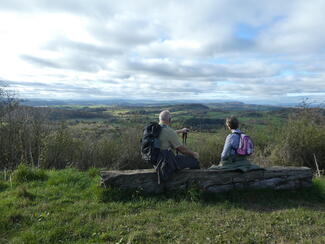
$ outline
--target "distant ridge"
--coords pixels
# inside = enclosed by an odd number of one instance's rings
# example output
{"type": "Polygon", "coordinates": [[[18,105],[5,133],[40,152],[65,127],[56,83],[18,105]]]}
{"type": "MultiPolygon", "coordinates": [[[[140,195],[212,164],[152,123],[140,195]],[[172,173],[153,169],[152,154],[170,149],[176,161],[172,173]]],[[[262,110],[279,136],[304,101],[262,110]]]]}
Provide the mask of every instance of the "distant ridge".
{"type": "Polygon", "coordinates": [[[174,104],[170,110],[172,111],[177,110],[209,110],[209,107],[200,103],[191,103],[189,104],[185,104],[175,105],[174,104]]]}
{"type": "Polygon", "coordinates": [[[229,106],[244,106],[249,105],[260,106],[283,107],[293,107],[297,104],[285,105],[279,105],[252,103],[245,103],[241,101],[212,100],[179,100],[167,101],[149,100],[141,99],[143,100],[129,99],[99,99],[95,100],[69,99],[20,99],[21,104],[28,106],[42,107],[47,106],[55,106],[78,105],[85,106],[104,105],[132,106],[161,105],[173,105],[192,106],[197,108],[195,109],[208,109],[210,104],[222,105],[229,106]]]}

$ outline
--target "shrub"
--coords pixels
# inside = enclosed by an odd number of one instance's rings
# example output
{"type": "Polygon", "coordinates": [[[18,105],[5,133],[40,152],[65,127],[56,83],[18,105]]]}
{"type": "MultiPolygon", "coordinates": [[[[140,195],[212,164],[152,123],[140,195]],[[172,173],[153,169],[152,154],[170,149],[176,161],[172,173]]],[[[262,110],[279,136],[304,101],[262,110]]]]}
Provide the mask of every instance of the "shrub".
{"type": "Polygon", "coordinates": [[[140,140],[142,136],[143,130],[142,132],[142,128],[129,128],[123,133],[122,134],[119,141],[119,149],[120,147],[119,156],[119,163],[117,164],[117,168],[122,169],[132,169],[147,168],[152,166],[150,165],[149,165],[143,161],[140,152],[140,140]]]}
{"type": "Polygon", "coordinates": [[[274,124],[270,124],[270,125],[261,128],[259,127],[254,127],[244,132],[246,133],[252,138],[254,145],[254,152],[251,157],[250,155],[250,160],[254,163],[260,165],[264,167],[268,167],[273,165],[274,163],[271,158],[270,155],[271,155],[279,140],[279,136],[282,131],[282,127],[279,126],[274,124]]]}
{"type": "Polygon", "coordinates": [[[95,160],[96,167],[98,167],[117,168],[116,165],[118,165],[119,157],[121,152],[119,143],[117,141],[118,139],[115,140],[111,138],[104,138],[97,143],[96,154],[96,162],[95,160]]]}
{"type": "Polygon", "coordinates": [[[18,183],[28,182],[33,181],[42,181],[47,180],[48,177],[47,176],[44,170],[39,169],[35,168],[28,167],[28,166],[24,164],[20,164],[16,170],[12,173],[12,181],[18,183]]]}
{"type": "Polygon", "coordinates": [[[324,120],[316,110],[312,109],[304,109],[290,116],[287,125],[285,125],[280,133],[276,144],[271,154],[271,159],[275,162],[285,165],[306,166],[311,168],[315,168],[314,154],[316,156],[320,169],[325,169],[325,131],[324,120]]]}
{"type": "Polygon", "coordinates": [[[142,129],[138,128],[128,128],[117,134],[113,136],[107,136],[98,141],[97,145],[96,156],[94,164],[95,167],[105,167],[109,169],[129,169],[146,168],[151,167],[142,160],[140,153],[140,141],[142,129]]]}
{"type": "Polygon", "coordinates": [[[42,159],[43,159],[41,163],[42,167],[47,168],[51,168],[62,169],[74,163],[74,160],[79,151],[80,146],[77,140],[75,140],[64,126],[63,124],[56,132],[52,134],[45,138],[44,143],[44,148],[42,152],[42,159]]]}

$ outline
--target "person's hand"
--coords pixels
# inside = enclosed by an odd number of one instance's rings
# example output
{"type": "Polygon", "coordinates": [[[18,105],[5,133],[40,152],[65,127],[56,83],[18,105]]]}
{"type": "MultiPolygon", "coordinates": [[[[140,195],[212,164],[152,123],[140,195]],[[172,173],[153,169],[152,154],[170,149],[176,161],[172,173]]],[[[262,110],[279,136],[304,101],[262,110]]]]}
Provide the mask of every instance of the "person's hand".
{"type": "Polygon", "coordinates": [[[199,159],[199,153],[195,152],[193,152],[194,159],[195,157],[198,161],[199,159]]]}
{"type": "Polygon", "coordinates": [[[182,130],[181,128],[181,133],[187,133],[191,131],[187,128],[183,128],[182,130]]]}

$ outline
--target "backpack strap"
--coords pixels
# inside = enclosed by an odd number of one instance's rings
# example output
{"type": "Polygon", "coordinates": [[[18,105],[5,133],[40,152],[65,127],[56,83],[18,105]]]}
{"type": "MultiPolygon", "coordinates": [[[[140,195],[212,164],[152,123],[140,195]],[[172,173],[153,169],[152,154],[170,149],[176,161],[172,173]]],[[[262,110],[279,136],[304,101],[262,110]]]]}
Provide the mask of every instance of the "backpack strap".
{"type": "MultiPolygon", "coordinates": [[[[234,132],[231,134],[237,134],[239,136],[238,149],[240,144],[241,135],[245,133],[241,132],[240,133],[238,132],[234,132]]],[[[237,149],[233,148],[234,149],[236,150],[237,149]]]]}

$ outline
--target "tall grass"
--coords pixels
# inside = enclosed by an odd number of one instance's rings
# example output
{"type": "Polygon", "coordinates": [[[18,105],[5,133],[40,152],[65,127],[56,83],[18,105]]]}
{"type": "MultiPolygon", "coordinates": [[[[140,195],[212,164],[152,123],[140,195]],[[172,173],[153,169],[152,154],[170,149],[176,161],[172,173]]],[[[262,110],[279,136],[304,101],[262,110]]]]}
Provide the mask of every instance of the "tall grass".
{"type": "Polygon", "coordinates": [[[278,139],[271,153],[271,159],[276,163],[284,165],[289,164],[299,166],[305,166],[315,168],[315,156],[318,162],[320,169],[325,169],[325,119],[314,109],[301,108],[303,109],[298,113],[291,115],[286,125],[282,129],[278,137],[278,139]]]}
{"type": "Polygon", "coordinates": [[[20,183],[34,181],[42,181],[47,180],[47,176],[44,170],[35,168],[28,167],[28,166],[24,164],[20,164],[16,170],[11,174],[12,178],[12,181],[15,183],[20,183]]]}
{"type": "Polygon", "coordinates": [[[200,156],[200,166],[204,168],[210,167],[212,164],[216,164],[220,161],[220,157],[223,147],[224,141],[226,136],[226,132],[225,130],[221,130],[216,133],[199,133],[191,135],[191,133],[188,137],[188,142],[189,140],[188,147],[189,147],[194,151],[198,152],[200,156]]]}
{"type": "Polygon", "coordinates": [[[69,128],[61,128],[44,139],[44,149],[42,153],[42,166],[45,168],[56,168],[75,167],[81,169],[86,169],[90,167],[103,167],[111,169],[129,169],[149,167],[141,158],[139,145],[141,137],[142,130],[138,128],[128,128],[120,132],[114,134],[110,133],[105,134],[99,137],[87,136],[86,137],[82,136],[77,137],[73,136],[69,128]]]}

